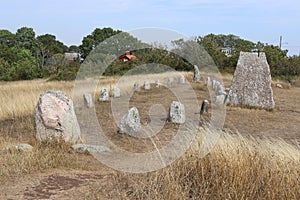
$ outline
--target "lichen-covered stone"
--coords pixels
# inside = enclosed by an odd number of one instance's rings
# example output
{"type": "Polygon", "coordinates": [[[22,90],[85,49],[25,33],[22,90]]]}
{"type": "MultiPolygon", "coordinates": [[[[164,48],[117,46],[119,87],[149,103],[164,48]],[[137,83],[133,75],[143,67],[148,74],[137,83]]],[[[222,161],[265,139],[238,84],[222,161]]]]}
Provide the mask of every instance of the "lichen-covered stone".
{"type": "Polygon", "coordinates": [[[109,100],[109,96],[108,89],[104,87],[104,88],[101,89],[99,99],[97,100],[102,101],[108,101],[109,100]]]}
{"type": "Polygon", "coordinates": [[[269,66],[266,57],[265,53],[262,52],[258,54],[258,53],[241,52],[234,75],[230,89],[229,96],[230,102],[236,105],[248,105],[268,109],[272,109],[276,106],[273,98],[273,91],[271,85],[271,75],[269,66]]]}
{"type": "Polygon", "coordinates": [[[199,82],[200,80],[200,73],[199,69],[197,65],[194,65],[194,77],[193,78],[194,82],[199,82]]]}
{"type": "Polygon", "coordinates": [[[80,130],[76,115],[75,114],[72,100],[67,97],[63,92],[59,91],[48,91],[40,95],[35,111],[36,134],[36,138],[40,141],[47,141],[55,139],[55,138],[59,140],[61,139],[67,142],[75,143],[80,140],[80,130]]]}
{"type": "Polygon", "coordinates": [[[123,117],[121,120],[119,127],[119,133],[125,133],[130,135],[133,136],[137,135],[137,134],[141,127],[140,118],[140,116],[137,108],[136,107],[132,107],[123,117]]]}
{"type": "Polygon", "coordinates": [[[173,101],[170,106],[169,113],[169,121],[173,123],[180,124],[186,123],[185,122],[185,109],[183,104],[179,102],[173,101]]]}

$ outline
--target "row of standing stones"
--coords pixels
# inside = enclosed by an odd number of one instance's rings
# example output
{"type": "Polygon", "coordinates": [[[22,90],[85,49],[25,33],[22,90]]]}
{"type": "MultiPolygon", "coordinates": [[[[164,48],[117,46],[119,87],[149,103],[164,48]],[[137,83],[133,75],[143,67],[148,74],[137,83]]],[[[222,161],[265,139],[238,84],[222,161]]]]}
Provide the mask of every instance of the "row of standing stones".
{"type": "MultiPolygon", "coordinates": [[[[214,92],[212,103],[218,105],[225,105],[229,102],[238,105],[247,105],[256,106],[268,109],[273,109],[275,105],[273,98],[273,93],[271,85],[271,78],[269,66],[264,53],[259,54],[255,53],[241,52],[230,88],[225,89],[229,91],[227,95],[224,87],[221,82],[213,79],[207,76],[205,79],[205,85],[214,92]]],[[[39,141],[47,141],[57,139],[76,144],[72,147],[79,152],[87,151],[94,152],[109,152],[110,148],[83,144],[79,144],[81,141],[79,125],[75,114],[72,100],[67,97],[62,91],[49,91],[40,95],[35,111],[36,137],[39,141]]],[[[137,134],[141,127],[139,113],[137,108],[133,107],[123,117],[119,125],[119,133],[125,133],[133,136],[137,134]]],[[[178,101],[173,101],[170,106],[168,120],[173,123],[177,124],[181,124],[185,123],[185,112],[184,105],[178,101]]],[[[109,101],[109,94],[107,88],[102,88],[100,92],[99,101],[109,101]]],[[[84,94],[84,101],[87,108],[93,107],[92,94],[84,94]]],[[[200,114],[206,114],[208,110],[209,100],[204,100],[200,110],[200,114]]],[[[193,82],[200,82],[200,73],[198,68],[195,64],[193,82]]],[[[120,88],[114,88],[112,91],[112,97],[117,98],[121,96],[120,88]]],[[[174,79],[170,77],[167,81],[167,86],[172,87],[174,83],[174,79]]],[[[145,80],[144,85],[144,90],[150,90],[150,82],[145,80]]],[[[180,76],[178,83],[182,84],[185,83],[185,76],[180,76]]],[[[134,91],[140,91],[139,83],[134,83],[134,91]]],[[[17,149],[23,147],[29,149],[31,147],[22,144],[13,148],[17,149]]],[[[154,86],[160,87],[160,83],[157,79],[154,86]]]]}

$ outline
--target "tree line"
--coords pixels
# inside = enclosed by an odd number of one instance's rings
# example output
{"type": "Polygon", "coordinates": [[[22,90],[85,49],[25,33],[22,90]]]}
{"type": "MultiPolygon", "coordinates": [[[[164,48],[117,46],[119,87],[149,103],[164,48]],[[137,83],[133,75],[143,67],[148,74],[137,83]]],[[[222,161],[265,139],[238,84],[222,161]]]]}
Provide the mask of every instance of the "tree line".
{"type": "MultiPolygon", "coordinates": [[[[177,70],[191,70],[193,66],[184,58],[176,54],[176,50],[184,52],[184,48],[188,48],[188,41],[181,40],[173,41],[173,49],[170,53],[165,46],[161,45],[151,46],[140,41],[127,33],[107,27],[105,28],[97,28],[90,34],[84,36],[80,45],[75,45],[67,46],[62,42],[56,39],[56,36],[51,34],[36,35],[33,28],[25,27],[21,27],[14,34],[8,30],[0,30],[0,80],[6,81],[23,80],[28,80],[38,78],[49,78],[49,80],[71,80],[75,79],[82,59],[96,59],[106,54],[119,55],[123,53],[128,49],[135,49],[130,53],[135,54],[137,58],[129,62],[122,62],[116,57],[112,57],[112,61],[107,69],[103,70],[104,75],[122,75],[138,66],[149,63],[159,63],[160,65],[153,65],[151,71],[160,72],[162,65],[169,66],[177,70]],[[80,57],[71,60],[66,58],[65,53],[67,52],[80,53],[80,57]],[[110,38],[114,38],[115,41],[110,41],[111,46],[102,43],[110,38]],[[98,44],[103,44],[102,48],[97,48],[98,44]],[[122,37],[113,37],[112,36],[122,34],[122,37]]],[[[222,35],[208,34],[210,35],[196,37],[194,41],[201,45],[211,57],[221,72],[234,72],[240,51],[252,51],[265,52],[270,66],[271,72],[273,76],[281,76],[289,80],[295,76],[299,76],[300,70],[300,56],[287,56],[287,50],[282,50],[277,46],[265,44],[261,42],[256,43],[246,40],[234,35],[222,35]],[[224,49],[230,52],[223,51],[224,49]]],[[[138,69],[146,74],[148,69],[144,67],[138,69]]],[[[100,72],[95,64],[95,72],[100,72]]]]}

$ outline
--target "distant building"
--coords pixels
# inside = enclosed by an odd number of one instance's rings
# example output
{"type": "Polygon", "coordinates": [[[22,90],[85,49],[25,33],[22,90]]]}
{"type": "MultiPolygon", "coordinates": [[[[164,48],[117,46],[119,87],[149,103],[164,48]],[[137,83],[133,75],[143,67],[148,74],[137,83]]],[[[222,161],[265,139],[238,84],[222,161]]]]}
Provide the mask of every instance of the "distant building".
{"type": "Polygon", "coordinates": [[[232,56],[231,52],[232,54],[232,48],[228,47],[223,47],[222,49],[221,47],[221,52],[222,52],[228,57],[232,56]]]}
{"type": "Polygon", "coordinates": [[[84,60],[81,58],[81,54],[80,53],[72,52],[67,52],[63,55],[65,55],[65,59],[68,61],[78,61],[82,62],[84,60]]]}
{"type": "Polygon", "coordinates": [[[126,51],[125,55],[120,56],[119,59],[121,61],[126,62],[131,60],[136,59],[136,56],[133,55],[129,52],[131,51],[126,51]]]}

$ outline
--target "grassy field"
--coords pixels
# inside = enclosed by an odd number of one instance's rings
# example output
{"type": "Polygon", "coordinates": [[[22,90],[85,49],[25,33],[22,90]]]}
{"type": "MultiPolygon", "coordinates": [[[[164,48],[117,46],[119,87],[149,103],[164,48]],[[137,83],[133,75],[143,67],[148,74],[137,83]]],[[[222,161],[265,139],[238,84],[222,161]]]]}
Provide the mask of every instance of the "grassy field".
{"type": "MultiPolygon", "coordinates": [[[[300,106],[297,100],[300,96],[300,90],[296,86],[289,89],[273,88],[276,107],[272,112],[263,110],[234,107],[228,107],[224,129],[216,146],[206,157],[199,159],[199,150],[204,135],[209,133],[205,128],[199,129],[197,138],[185,155],[166,168],[153,172],[142,174],[129,174],[116,171],[105,166],[88,153],[80,154],[74,152],[69,144],[59,143],[40,144],[35,141],[34,118],[34,109],[40,93],[47,90],[61,90],[71,96],[74,82],[48,82],[42,80],[0,83],[0,148],[18,143],[28,143],[34,146],[33,152],[13,152],[0,155],[0,199],[300,199],[300,134],[300,106]]],[[[151,145],[128,136],[116,134],[117,124],[106,122],[111,120],[112,116],[109,105],[97,102],[95,106],[99,120],[107,134],[114,143],[127,150],[143,151],[151,149],[151,145]]],[[[166,94],[164,88],[150,90],[146,100],[142,92],[133,96],[131,103],[139,102],[138,106],[147,110],[152,103],[158,101],[161,94],[166,94]]],[[[158,79],[165,81],[166,77],[159,75],[144,77],[131,77],[128,83],[120,90],[127,93],[137,78],[141,81],[147,79],[151,81],[158,79]]],[[[202,80],[200,84],[192,84],[199,101],[210,96],[202,80]]],[[[168,142],[177,128],[167,124],[158,140],[168,142]]],[[[97,91],[98,96],[100,86],[112,88],[117,81],[117,77],[100,80],[97,91]]],[[[169,105],[171,94],[159,102],[165,107],[169,105]]],[[[223,76],[226,88],[230,85],[231,75],[223,76]]],[[[142,124],[147,118],[147,112],[141,111],[142,124]]],[[[191,74],[184,73],[186,77],[191,81],[191,74]]]]}

